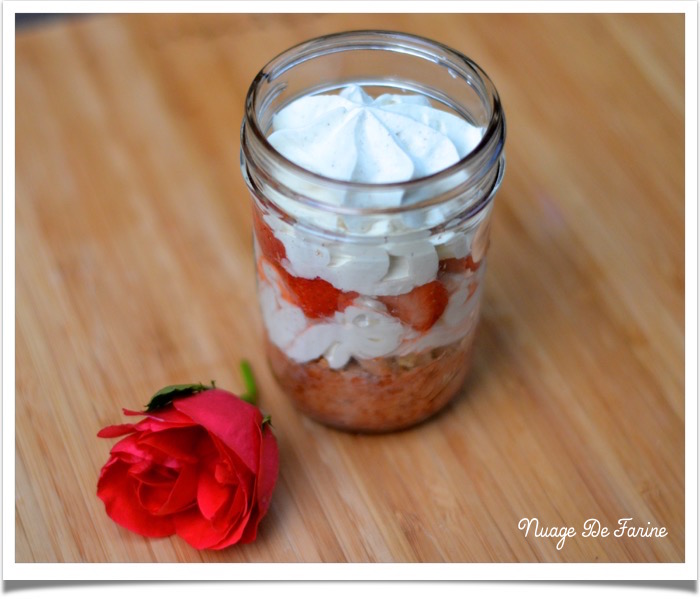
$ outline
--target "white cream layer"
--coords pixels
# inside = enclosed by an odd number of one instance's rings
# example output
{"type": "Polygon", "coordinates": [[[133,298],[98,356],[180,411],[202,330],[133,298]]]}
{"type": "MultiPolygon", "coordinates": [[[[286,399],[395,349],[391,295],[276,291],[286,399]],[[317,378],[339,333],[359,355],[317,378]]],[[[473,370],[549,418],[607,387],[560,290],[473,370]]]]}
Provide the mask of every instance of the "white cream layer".
{"type": "Polygon", "coordinates": [[[317,236],[305,233],[300,229],[272,214],[262,217],[285,247],[286,257],[285,268],[294,276],[312,279],[319,277],[342,291],[353,291],[368,296],[400,295],[436,279],[440,260],[466,257],[470,252],[475,234],[446,232],[430,237],[428,232],[413,235],[410,241],[395,242],[389,241],[380,244],[358,243],[342,243],[322,239],[317,236]]]}
{"type": "Polygon", "coordinates": [[[336,95],[310,95],[299,98],[278,112],[273,119],[273,131],[267,139],[279,152],[293,162],[311,171],[337,180],[370,183],[386,183],[406,181],[433,174],[450,166],[466,155],[479,143],[483,132],[463,119],[445,111],[434,108],[425,96],[415,95],[383,94],[374,99],[356,85],[349,85],[336,95]]]}
{"type": "MultiPolygon", "coordinates": [[[[436,172],[453,164],[472,150],[481,139],[483,131],[457,116],[433,107],[426,97],[419,95],[382,94],[374,99],[356,85],[348,85],[339,94],[305,96],[291,103],[275,115],[269,141],[284,156],[308,170],[340,180],[377,183],[408,180],[436,172]]],[[[431,237],[428,228],[444,220],[440,206],[425,211],[376,220],[316,211],[306,215],[316,226],[339,234],[348,233],[373,238],[366,243],[338,243],[309,234],[272,214],[265,215],[264,219],[285,247],[288,262],[284,265],[292,275],[311,279],[320,277],[343,291],[354,291],[364,295],[399,295],[435,279],[440,259],[461,258],[469,254],[473,234],[450,231],[431,237]]],[[[411,203],[412,199],[400,193],[347,193],[329,189],[325,200],[337,206],[368,207],[391,207],[411,203]]],[[[285,213],[298,218],[307,208],[270,188],[268,195],[285,213]]]]}
{"type": "Polygon", "coordinates": [[[279,275],[270,263],[261,258],[263,276],[259,281],[259,294],[263,319],[271,341],[293,360],[303,363],[323,356],[334,369],[342,368],[351,358],[364,359],[405,355],[451,344],[459,340],[469,333],[477,321],[480,292],[479,282],[483,273],[483,267],[471,275],[457,274],[444,278],[450,296],[448,304],[441,318],[426,333],[420,333],[391,315],[380,301],[360,296],[342,312],[337,312],[330,318],[318,320],[307,319],[302,310],[284,299],[279,275]]]}
{"type": "MultiPolygon", "coordinates": [[[[441,318],[428,332],[421,334],[389,314],[385,306],[373,297],[404,294],[437,278],[440,259],[466,257],[470,252],[475,233],[449,231],[431,236],[428,228],[446,220],[441,206],[382,219],[348,217],[311,209],[271,188],[264,191],[286,214],[331,232],[372,238],[353,243],[323,239],[270,213],[263,217],[285,248],[286,258],[281,265],[294,276],[312,279],[319,277],[341,290],[358,292],[361,296],[343,312],[322,320],[308,320],[301,309],[283,300],[279,279],[273,267],[267,265],[259,287],[263,316],[271,341],[298,363],[325,357],[332,368],[342,368],[352,357],[359,359],[405,355],[447,345],[464,337],[476,321],[479,291],[469,297],[470,282],[480,280],[481,273],[448,277],[449,304],[441,318]]],[[[336,95],[305,96],[287,106],[274,117],[270,143],[288,159],[313,172],[339,180],[374,183],[404,181],[435,173],[457,162],[477,145],[484,132],[454,115],[432,107],[428,98],[416,95],[384,94],[374,99],[353,84],[336,95]]],[[[351,193],[332,188],[322,190],[323,200],[333,205],[366,208],[408,205],[417,200],[402,193],[351,193]]],[[[286,183],[299,194],[306,191],[290,180],[286,183]]],[[[313,189],[312,197],[318,197],[319,189],[313,189]]]]}

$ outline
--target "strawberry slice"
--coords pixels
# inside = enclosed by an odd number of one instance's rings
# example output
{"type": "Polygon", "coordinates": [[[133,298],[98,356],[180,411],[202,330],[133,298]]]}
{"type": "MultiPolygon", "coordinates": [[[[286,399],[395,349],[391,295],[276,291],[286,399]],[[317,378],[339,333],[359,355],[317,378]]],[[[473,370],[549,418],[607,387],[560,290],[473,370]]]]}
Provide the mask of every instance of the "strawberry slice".
{"type": "Polygon", "coordinates": [[[405,294],[394,296],[382,296],[377,298],[384,303],[392,315],[419,331],[428,331],[440,317],[446,308],[449,298],[448,292],[440,281],[436,280],[418,287],[405,294]]]}
{"type": "Polygon", "coordinates": [[[321,318],[331,316],[337,311],[341,312],[359,295],[355,292],[343,292],[321,278],[309,279],[292,276],[282,267],[278,269],[287,291],[290,300],[301,309],[308,318],[321,318]]]}
{"type": "Polygon", "coordinates": [[[286,251],[282,242],[276,238],[273,231],[268,224],[264,221],[260,212],[257,208],[253,208],[253,222],[255,234],[257,240],[261,251],[263,255],[275,264],[279,264],[282,259],[286,257],[286,251]]]}
{"type": "Polygon", "coordinates": [[[480,266],[480,262],[474,262],[471,253],[465,257],[461,258],[454,258],[444,259],[439,262],[439,272],[444,273],[459,273],[468,270],[476,272],[480,266]]]}

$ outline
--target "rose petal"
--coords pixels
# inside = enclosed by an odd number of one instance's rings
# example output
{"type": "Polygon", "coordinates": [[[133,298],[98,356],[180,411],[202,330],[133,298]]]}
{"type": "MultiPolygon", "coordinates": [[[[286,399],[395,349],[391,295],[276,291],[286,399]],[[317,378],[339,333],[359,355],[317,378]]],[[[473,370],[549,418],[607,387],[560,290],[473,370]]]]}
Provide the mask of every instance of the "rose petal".
{"type": "Polygon", "coordinates": [[[258,504],[262,511],[261,517],[265,514],[269,506],[270,500],[277,480],[279,468],[279,451],[277,441],[268,425],[263,431],[263,437],[261,450],[260,465],[257,484],[258,486],[257,490],[258,504]]]}
{"type": "Polygon", "coordinates": [[[130,416],[143,416],[156,422],[169,422],[173,424],[191,424],[191,420],[183,414],[173,408],[172,403],[162,408],[150,412],[144,411],[136,411],[123,408],[123,414],[130,416]]]}
{"type": "Polygon", "coordinates": [[[250,471],[238,456],[232,451],[219,439],[212,435],[210,437],[218,453],[216,457],[217,461],[215,472],[215,477],[221,484],[242,485],[249,491],[248,495],[252,496],[255,484],[255,477],[254,473],[250,471]]]}
{"type": "Polygon", "coordinates": [[[202,514],[207,519],[212,520],[216,514],[229,499],[233,488],[229,486],[220,484],[216,479],[212,471],[208,470],[200,471],[197,489],[197,503],[202,514]]]}
{"type": "Polygon", "coordinates": [[[191,397],[173,402],[173,406],[223,441],[243,462],[249,470],[256,473],[259,465],[260,431],[262,416],[258,408],[241,400],[234,395],[226,391],[218,389],[210,389],[197,394],[191,397]]]}
{"type": "Polygon", "coordinates": [[[243,541],[242,536],[248,525],[252,514],[251,509],[246,509],[242,493],[237,493],[235,498],[230,507],[229,513],[227,515],[229,521],[233,524],[226,535],[217,543],[209,547],[212,549],[222,549],[232,545],[243,541]]]}
{"type": "Polygon", "coordinates": [[[108,438],[117,437],[134,432],[136,426],[132,424],[120,424],[118,425],[111,425],[104,428],[100,430],[97,434],[98,437],[103,438],[108,438]]]}
{"type": "Polygon", "coordinates": [[[148,451],[148,448],[141,447],[138,442],[139,438],[139,434],[135,433],[120,440],[113,446],[110,452],[113,456],[117,455],[122,459],[133,462],[142,461],[150,461],[151,452],[148,451]]]}
{"type": "Polygon", "coordinates": [[[172,514],[188,508],[195,503],[196,497],[197,482],[199,475],[198,468],[190,464],[184,464],[180,473],[172,488],[169,496],[158,512],[158,515],[163,515],[172,514]]]}
{"type": "Polygon", "coordinates": [[[141,462],[131,465],[128,472],[130,476],[143,483],[151,485],[165,485],[172,487],[176,482],[179,473],[171,468],[167,468],[160,465],[147,462],[141,462]]]}
{"type": "Polygon", "coordinates": [[[134,426],[139,430],[156,432],[161,430],[191,426],[194,424],[190,418],[184,414],[174,409],[172,405],[151,412],[141,412],[125,409],[123,409],[123,414],[131,416],[146,416],[134,426]]]}
{"type": "Polygon", "coordinates": [[[238,486],[231,494],[232,499],[229,503],[226,510],[222,510],[215,520],[217,525],[222,528],[224,527],[224,522],[227,522],[229,527],[234,523],[239,522],[243,520],[247,520],[247,514],[251,509],[246,500],[246,496],[242,488],[238,486]]]}
{"type": "Polygon", "coordinates": [[[250,518],[250,507],[246,503],[245,493],[241,487],[237,488],[234,496],[229,492],[233,489],[228,487],[229,491],[225,501],[219,508],[214,518],[209,519],[203,513],[195,514],[191,510],[174,516],[177,534],[181,536],[189,543],[199,549],[221,549],[238,542],[250,518]]]}
{"type": "Polygon", "coordinates": [[[137,495],[139,502],[143,508],[151,514],[157,515],[162,507],[165,503],[170,495],[172,487],[163,485],[149,485],[139,481],[137,485],[137,495]]]}
{"type": "MultiPolygon", "coordinates": [[[[170,415],[166,414],[167,418],[162,418],[160,414],[157,416],[149,416],[141,421],[136,425],[139,430],[155,432],[170,429],[178,429],[196,425],[185,414],[178,414],[177,418],[173,417],[170,415]]],[[[177,414],[178,413],[173,410],[173,413],[177,414]]]]}
{"type": "Polygon", "coordinates": [[[138,435],[134,434],[118,442],[112,449],[110,453],[126,462],[133,464],[144,463],[150,465],[157,464],[167,468],[179,469],[181,465],[180,460],[173,458],[157,449],[145,444],[141,444],[138,435]]]}
{"type": "Polygon", "coordinates": [[[117,523],[126,528],[141,535],[152,537],[161,537],[170,535],[175,532],[175,526],[170,518],[155,517],[147,511],[142,508],[137,499],[136,490],[137,482],[127,474],[129,466],[113,456],[102,469],[98,482],[97,495],[104,502],[107,514],[117,523]]]}
{"type": "Polygon", "coordinates": [[[149,464],[154,463],[170,468],[179,469],[181,465],[181,460],[159,449],[148,443],[142,443],[143,438],[151,433],[135,433],[118,441],[112,448],[110,452],[113,455],[117,455],[125,461],[132,463],[137,463],[144,462],[149,464]]]}
{"type": "Polygon", "coordinates": [[[147,445],[156,449],[166,455],[183,462],[195,463],[198,459],[195,450],[199,437],[206,433],[198,427],[189,427],[185,428],[166,429],[162,431],[142,434],[139,438],[140,445],[147,445]]]}
{"type": "Polygon", "coordinates": [[[172,516],[175,526],[175,532],[188,543],[197,549],[207,549],[221,541],[225,536],[226,531],[216,530],[212,525],[211,521],[205,518],[199,511],[196,506],[190,509],[176,514],[172,516]]]}
{"type": "Polygon", "coordinates": [[[260,465],[256,489],[257,503],[246,528],[241,537],[240,542],[247,543],[255,540],[259,523],[268,510],[271,498],[278,475],[279,465],[279,453],[277,441],[268,425],[263,431],[263,439],[261,448],[260,465]]]}
{"type": "MultiPolygon", "coordinates": [[[[236,488],[236,500],[241,502],[242,506],[239,510],[241,514],[245,511],[250,512],[253,507],[255,500],[256,478],[254,474],[249,471],[238,457],[222,442],[215,437],[212,437],[216,444],[220,452],[219,457],[219,461],[215,472],[217,481],[236,488]],[[225,477],[220,471],[225,469],[225,477]]],[[[226,511],[231,512],[231,505],[226,511]]],[[[231,514],[224,517],[232,518],[231,514]]],[[[219,513],[216,517],[220,517],[219,513]]]]}

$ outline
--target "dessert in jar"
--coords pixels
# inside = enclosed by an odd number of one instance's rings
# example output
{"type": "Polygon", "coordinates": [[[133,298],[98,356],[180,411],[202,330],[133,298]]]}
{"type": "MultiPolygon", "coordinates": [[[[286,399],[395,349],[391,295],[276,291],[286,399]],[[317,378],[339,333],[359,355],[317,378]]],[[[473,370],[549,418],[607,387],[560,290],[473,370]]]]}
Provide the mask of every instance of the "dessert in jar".
{"type": "Polygon", "coordinates": [[[498,94],[485,73],[464,55],[431,40],[394,32],[362,31],[331,35],[306,42],[278,56],[262,69],[250,87],[241,134],[241,167],[253,200],[254,241],[260,303],[270,366],[280,384],[299,409],[324,424],[355,431],[390,431],[413,425],[438,411],[458,393],[469,372],[483,289],[492,201],[504,173],[505,121],[498,94]]]}

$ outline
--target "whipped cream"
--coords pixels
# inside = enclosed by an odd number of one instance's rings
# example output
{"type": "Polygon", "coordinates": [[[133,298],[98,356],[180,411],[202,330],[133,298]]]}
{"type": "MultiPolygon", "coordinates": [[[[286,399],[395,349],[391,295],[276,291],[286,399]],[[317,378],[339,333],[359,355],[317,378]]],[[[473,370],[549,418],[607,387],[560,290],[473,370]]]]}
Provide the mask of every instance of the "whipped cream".
{"type": "Polygon", "coordinates": [[[324,357],[332,369],[342,368],[351,358],[370,359],[381,357],[404,356],[457,342],[471,332],[476,325],[481,293],[480,281],[484,270],[483,266],[475,273],[468,275],[452,275],[445,278],[444,282],[450,294],[448,304],[440,319],[426,332],[420,333],[390,314],[381,302],[365,296],[360,296],[342,312],[336,312],[332,317],[320,320],[307,319],[302,310],[284,299],[283,284],[274,267],[267,260],[262,260],[262,276],[259,281],[259,297],[264,322],[272,342],[294,360],[302,363],[324,357]]]}
{"type": "MultiPolygon", "coordinates": [[[[285,248],[287,258],[283,265],[294,276],[312,279],[320,277],[342,291],[352,291],[366,295],[398,295],[409,292],[412,288],[430,282],[437,276],[439,257],[436,249],[426,234],[405,242],[387,242],[379,244],[359,244],[332,242],[310,235],[272,215],[266,215],[265,219],[285,248]]],[[[465,257],[469,250],[461,246],[465,257]]]]}
{"type": "Polygon", "coordinates": [[[432,107],[428,99],[420,95],[383,94],[374,99],[356,85],[349,85],[336,95],[312,95],[301,97],[278,112],[273,119],[273,132],[267,139],[279,152],[291,161],[311,171],[337,180],[368,183],[389,183],[406,181],[433,174],[450,166],[469,153],[480,141],[483,131],[457,116],[432,107]]]}
{"type": "MultiPolygon", "coordinates": [[[[272,210],[261,215],[285,249],[286,257],[280,265],[293,276],[309,279],[321,278],[342,291],[360,294],[350,306],[328,318],[308,320],[302,310],[284,299],[283,287],[276,269],[262,259],[259,292],[263,317],[271,341],[293,360],[304,363],[324,356],[331,368],[341,368],[352,358],[361,359],[405,355],[451,344],[466,336],[476,323],[483,269],[444,279],[450,298],[442,317],[426,332],[420,333],[390,314],[378,297],[404,294],[437,278],[440,259],[467,257],[472,248],[475,229],[450,229],[434,234],[430,228],[450,220],[461,208],[437,206],[379,218],[357,217],[315,210],[271,188],[264,191],[281,210],[298,222],[291,222],[272,210]],[[333,233],[327,237],[317,234],[316,227],[333,233]]],[[[408,181],[444,170],[468,154],[479,142],[484,131],[454,115],[433,107],[426,97],[418,95],[383,94],[374,99],[357,85],[349,85],[336,95],[308,95],[295,100],[274,116],[268,142],[289,160],[310,171],[340,181],[377,184],[408,181]]],[[[336,186],[320,190],[312,185],[309,195],[335,206],[386,208],[412,204],[421,199],[400,190],[355,191],[336,186]]],[[[289,179],[284,181],[294,192],[304,194],[306,182],[289,179]]]]}
{"type": "Polygon", "coordinates": [[[431,237],[427,231],[415,232],[407,239],[399,241],[384,241],[380,243],[345,243],[323,239],[311,234],[271,213],[263,215],[264,220],[284,246],[287,258],[283,266],[294,276],[312,279],[320,277],[342,291],[353,291],[366,295],[401,295],[436,278],[440,260],[465,257],[471,252],[475,261],[480,261],[485,252],[488,238],[488,211],[477,228],[466,231],[444,231],[431,237]]]}
{"type": "Polygon", "coordinates": [[[263,317],[272,342],[285,352],[289,357],[299,362],[304,362],[324,356],[332,368],[341,368],[353,357],[364,359],[389,355],[397,350],[406,331],[400,321],[388,314],[385,306],[380,302],[362,296],[342,312],[336,312],[333,317],[319,321],[307,319],[302,310],[284,299],[279,275],[269,263],[263,261],[263,276],[259,282],[259,294],[263,317]]]}

